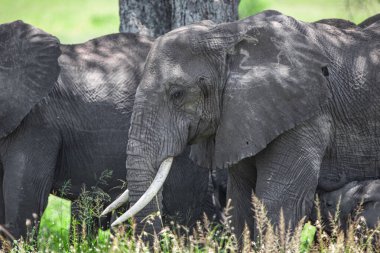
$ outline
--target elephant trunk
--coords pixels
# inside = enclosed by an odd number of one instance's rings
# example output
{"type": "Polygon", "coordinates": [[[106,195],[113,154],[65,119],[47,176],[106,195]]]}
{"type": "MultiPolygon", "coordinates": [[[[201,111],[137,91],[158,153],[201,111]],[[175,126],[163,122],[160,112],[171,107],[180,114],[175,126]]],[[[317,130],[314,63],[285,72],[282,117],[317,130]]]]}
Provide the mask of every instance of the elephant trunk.
{"type": "MultiPolygon", "coordinates": [[[[129,192],[124,194],[109,207],[105,210],[110,211],[114,207],[120,206],[120,203],[125,201],[128,195],[130,203],[132,207],[126,213],[113,223],[113,225],[119,224],[133,215],[137,221],[136,232],[141,232],[143,227],[142,221],[151,214],[158,211],[162,211],[162,187],[169,172],[173,157],[181,153],[186,146],[188,133],[188,124],[180,119],[177,123],[178,118],[173,117],[173,112],[165,107],[154,106],[152,103],[154,96],[150,96],[149,100],[139,96],[137,91],[131,121],[131,125],[127,148],[127,180],[129,192]]],[[[153,220],[153,226],[145,226],[144,230],[147,232],[159,232],[162,226],[161,220],[157,218],[153,220]]]]}
{"type": "MultiPolygon", "coordinates": [[[[154,203],[154,198],[158,195],[158,201],[157,207],[161,203],[162,197],[162,187],[170,171],[171,166],[173,161],[173,157],[170,157],[163,161],[153,181],[149,187],[130,209],[121,216],[112,224],[113,226],[118,225],[135,215],[150,204],[153,200],[154,203]]],[[[130,190],[126,190],[127,193],[130,190]]]]}
{"type": "MultiPolygon", "coordinates": [[[[159,141],[154,123],[154,119],[157,114],[151,106],[149,111],[143,105],[135,104],[132,116],[127,149],[127,160],[126,164],[127,174],[127,184],[130,192],[129,199],[132,208],[149,188],[155,177],[157,172],[157,158],[159,141]]],[[[139,212],[135,214],[136,224],[136,232],[141,234],[143,227],[143,220],[148,216],[161,210],[162,196],[162,191],[160,188],[157,192],[156,196],[150,196],[151,198],[149,202],[147,198],[145,198],[145,207],[139,212]]],[[[162,224],[158,216],[153,219],[153,226],[146,227],[144,228],[146,232],[158,232],[161,230],[162,224]]],[[[122,215],[123,221],[129,217],[122,215]]]]}
{"type": "Polygon", "coordinates": [[[169,172],[172,158],[166,159],[171,156],[162,150],[162,133],[157,129],[163,129],[157,127],[156,116],[159,113],[152,107],[148,107],[135,103],[131,121],[131,125],[127,149],[127,162],[126,162],[128,190],[123,194],[108,207],[106,209],[104,213],[111,211],[118,207],[128,199],[132,208],[116,220],[112,225],[114,226],[119,224],[133,216],[136,220],[136,233],[141,233],[143,229],[147,233],[160,232],[162,225],[159,217],[153,218],[153,226],[149,225],[144,227],[143,220],[153,213],[161,212],[162,204],[162,186],[169,172]],[[165,166],[160,167],[158,171],[157,170],[162,161],[165,166]]]}
{"type": "MultiPolygon", "coordinates": [[[[129,200],[132,208],[134,208],[136,204],[139,200],[147,191],[151,185],[154,180],[155,173],[152,165],[148,162],[144,161],[144,158],[138,155],[132,155],[128,154],[129,158],[127,164],[127,172],[128,188],[130,192],[129,200]]],[[[133,215],[135,215],[136,223],[136,233],[141,233],[143,229],[143,220],[148,216],[153,213],[157,213],[161,209],[162,197],[162,192],[161,187],[156,192],[155,190],[156,196],[150,192],[147,199],[145,196],[143,206],[139,206],[139,210],[131,210],[135,213],[128,212],[123,215],[117,220],[112,224],[113,226],[118,224],[126,220],[133,215]]],[[[160,232],[162,224],[159,217],[155,217],[153,221],[153,227],[146,227],[146,232],[160,232]]]]}

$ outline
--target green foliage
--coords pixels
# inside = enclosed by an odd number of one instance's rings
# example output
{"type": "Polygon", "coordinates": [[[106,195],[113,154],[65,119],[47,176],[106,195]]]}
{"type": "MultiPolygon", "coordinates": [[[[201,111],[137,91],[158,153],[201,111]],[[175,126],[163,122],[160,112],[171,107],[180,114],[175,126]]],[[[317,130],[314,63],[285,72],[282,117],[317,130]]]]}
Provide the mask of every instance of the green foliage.
{"type": "Polygon", "coordinates": [[[70,201],[59,198],[50,194],[48,207],[44,213],[41,220],[39,235],[39,240],[41,247],[53,248],[56,250],[68,250],[69,240],[70,219],[71,205],[70,201]]]}
{"type": "Polygon", "coordinates": [[[326,18],[340,18],[350,20],[356,23],[359,23],[368,17],[378,13],[380,13],[380,0],[241,0],[239,7],[239,16],[242,18],[252,15],[265,9],[271,9],[279,11],[285,14],[301,20],[311,22],[326,18]]]}
{"type": "Polygon", "coordinates": [[[0,23],[10,22],[19,19],[41,28],[50,33],[56,36],[64,43],[76,43],[83,42],[91,38],[97,37],[106,34],[118,32],[119,21],[118,14],[118,0],[32,0],[0,0],[0,23]]]}
{"type": "MultiPolygon", "coordinates": [[[[108,232],[98,231],[97,224],[93,217],[99,217],[104,207],[103,203],[111,200],[109,195],[102,191],[99,186],[107,184],[107,180],[112,177],[112,170],[104,170],[97,179],[97,184],[88,190],[83,186],[82,191],[78,199],[73,204],[73,208],[76,213],[76,217],[71,217],[71,205],[70,201],[59,198],[53,195],[49,196],[49,203],[41,220],[40,229],[38,237],[38,247],[32,234],[27,239],[28,247],[32,246],[42,251],[57,251],[57,252],[77,250],[78,252],[87,251],[92,248],[97,247],[104,248],[108,243],[110,234],[108,232]],[[70,239],[70,232],[71,234],[71,242],[70,239]]],[[[56,194],[62,198],[70,194],[71,182],[67,180],[56,194]]]]}
{"type": "MultiPolygon", "coordinates": [[[[79,43],[98,36],[117,32],[119,27],[118,6],[118,0],[67,0],[63,1],[57,0],[1,0],[0,6],[0,23],[10,22],[19,19],[21,19],[45,30],[55,35],[64,43],[79,43]]],[[[325,18],[340,18],[352,20],[357,23],[372,15],[376,14],[380,12],[380,0],[241,0],[239,7],[239,14],[241,18],[249,16],[266,9],[272,9],[280,11],[286,14],[305,21],[314,21],[325,18]]]]}
{"type": "Polygon", "coordinates": [[[304,227],[301,234],[301,249],[300,251],[301,253],[308,252],[310,248],[313,244],[314,243],[314,239],[316,232],[316,227],[310,224],[312,223],[308,222],[304,225],[304,227]]]}
{"type": "Polygon", "coordinates": [[[239,13],[239,17],[242,18],[247,17],[254,14],[266,9],[268,9],[268,7],[270,4],[268,0],[241,0],[238,9],[239,13]]]}

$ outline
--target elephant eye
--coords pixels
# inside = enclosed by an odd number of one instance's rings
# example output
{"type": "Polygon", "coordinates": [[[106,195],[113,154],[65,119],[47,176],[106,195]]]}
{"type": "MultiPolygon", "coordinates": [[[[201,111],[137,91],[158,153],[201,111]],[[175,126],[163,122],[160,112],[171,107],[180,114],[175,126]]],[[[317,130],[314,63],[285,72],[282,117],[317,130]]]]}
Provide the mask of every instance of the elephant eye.
{"type": "Polygon", "coordinates": [[[173,101],[177,101],[177,102],[181,100],[184,96],[184,91],[182,90],[176,90],[170,93],[172,94],[170,96],[173,101]]]}

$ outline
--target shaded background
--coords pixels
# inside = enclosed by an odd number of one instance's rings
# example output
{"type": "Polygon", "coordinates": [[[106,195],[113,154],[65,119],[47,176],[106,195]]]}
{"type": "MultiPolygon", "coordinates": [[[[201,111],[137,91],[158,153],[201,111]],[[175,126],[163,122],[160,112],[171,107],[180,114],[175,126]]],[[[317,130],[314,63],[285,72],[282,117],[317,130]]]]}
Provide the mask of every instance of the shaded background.
{"type": "MultiPolygon", "coordinates": [[[[118,32],[119,24],[119,14],[118,0],[0,0],[0,23],[10,22],[19,19],[39,27],[56,36],[64,43],[79,43],[101,35],[118,32]]],[[[356,23],[360,22],[369,16],[380,12],[380,0],[241,0],[239,7],[239,16],[242,18],[266,9],[274,9],[304,21],[314,21],[325,18],[339,18],[348,19],[356,23]]]]}

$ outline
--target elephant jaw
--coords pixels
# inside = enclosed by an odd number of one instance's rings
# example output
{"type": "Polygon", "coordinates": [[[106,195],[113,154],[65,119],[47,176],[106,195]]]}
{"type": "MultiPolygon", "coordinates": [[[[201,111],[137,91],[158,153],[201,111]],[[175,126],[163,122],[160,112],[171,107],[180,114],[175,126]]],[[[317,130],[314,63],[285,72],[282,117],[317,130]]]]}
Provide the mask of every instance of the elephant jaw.
{"type": "MultiPolygon", "coordinates": [[[[153,181],[147,190],[134,205],[115,221],[110,226],[115,226],[120,224],[135,215],[140,211],[147,205],[148,205],[157,194],[162,187],[170,171],[172,163],[174,158],[172,157],[168,157],[162,162],[158,171],[153,181]]],[[[112,203],[103,211],[102,216],[114,210],[119,207],[127,201],[129,196],[129,190],[127,189],[123,194],[112,203]]]]}

